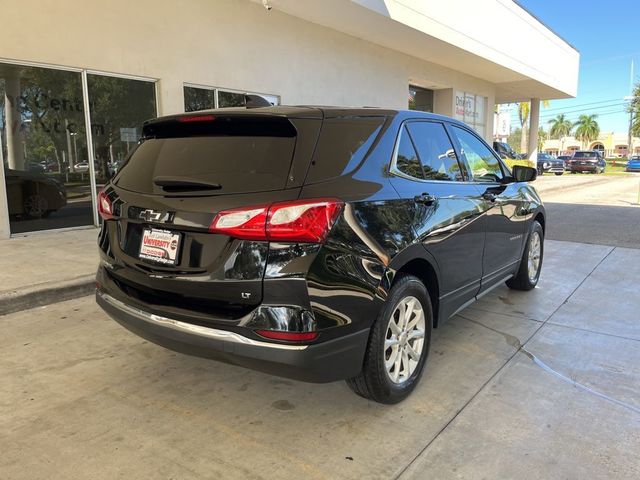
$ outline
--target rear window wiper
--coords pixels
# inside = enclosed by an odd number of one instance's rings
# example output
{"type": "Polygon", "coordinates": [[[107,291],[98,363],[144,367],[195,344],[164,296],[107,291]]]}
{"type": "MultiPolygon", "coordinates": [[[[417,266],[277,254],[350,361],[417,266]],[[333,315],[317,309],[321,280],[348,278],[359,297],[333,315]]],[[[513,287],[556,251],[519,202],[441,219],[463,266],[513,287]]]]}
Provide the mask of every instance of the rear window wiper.
{"type": "Polygon", "coordinates": [[[222,185],[217,183],[204,182],[183,177],[154,177],[154,184],[160,187],[167,192],[200,191],[211,190],[218,190],[222,188],[222,185]]]}

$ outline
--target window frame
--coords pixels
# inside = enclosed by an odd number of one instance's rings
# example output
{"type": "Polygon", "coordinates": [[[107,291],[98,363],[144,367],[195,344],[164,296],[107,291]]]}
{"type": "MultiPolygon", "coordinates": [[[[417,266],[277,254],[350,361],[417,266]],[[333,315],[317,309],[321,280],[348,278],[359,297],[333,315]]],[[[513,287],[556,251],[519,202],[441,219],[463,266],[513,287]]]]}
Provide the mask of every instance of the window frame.
{"type": "Polygon", "coordinates": [[[464,163],[469,183],[480,184],[488,184],[493,185],[502,183],[499,181],[481,181],[474,178],[472,170],[465,153],[463,155],[461,145],[455,133],[454,127],[455,128],[461,129],[475,137],[480,143],[486,147],[491,154],[497,161],[503,175],[503,179],[512,176],[512,173],[508,167],[494,150],[487,143],[484,139],[477,134],[474,130],[464,123],[452,122],[448,124],[450,131],[450,138],[452,138],[454,143],[454,147],[458,156],[458,159],[464,163]]]}
{"type": "MultiPolygon", "coordinates": [[[[399,126],[395,141],[389,170],[389,174],[409,180],[425,183],[439,183],[452,184],[475,183],[468,180],[471,178],[467,163],[461,161],[459,145],[456,139],[452,138],[452,132],[450,132],[448,122],[426,118],[412,118],[403,120],[399,126]],[[459,167],[464,180],[438,180],[423,178],[416,178],[402,172],[397,166],[397,158],[403,133],[408,123],[425,122],[438,124],[443,127],[444,131],[448,138],[456,155],[459,167]]],[[[417,156],[424,176],[424,170],[420,155],[412,138],[410,133],[407,128],[407,134],[417,156]]]]}

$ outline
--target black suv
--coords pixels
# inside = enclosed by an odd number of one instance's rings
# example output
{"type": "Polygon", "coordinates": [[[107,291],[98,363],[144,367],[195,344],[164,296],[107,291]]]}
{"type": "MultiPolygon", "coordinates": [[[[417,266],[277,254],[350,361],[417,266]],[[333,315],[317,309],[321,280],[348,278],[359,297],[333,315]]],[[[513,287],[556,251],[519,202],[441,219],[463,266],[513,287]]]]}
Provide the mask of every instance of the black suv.
{"type": "Polygon", "coordinates": [[[548,172],[553,173],[558,176],[563,174],[565,170],[564,160],[556,158],[548,154],[544,153],[539,153],[537,156],[537,163],[538,175],[542,175],[548,172]]]}
{"type": "Polygon", "coordinates": [[[418,383],[428,355],[432,329],[504,281],[513,289],[528,290],[537,285],[542,261],[545,215],[539,195],[527,182],[535,179],[536,169],[516,166],[511,173],[489,146],[465,124],[445,117],[413,111],[303,107],[272,107],[241,110],[220,110],[170,116],[145,122],[141,143],[99,196],[100,216],[104,219],[99,239],[101,262],[97,275],[97,301],[114,319],[138,335],[171,349],[306,381],[326,382],[344,379],[357,394],[383,403],[394,403],[406,397],[418,383]]]}

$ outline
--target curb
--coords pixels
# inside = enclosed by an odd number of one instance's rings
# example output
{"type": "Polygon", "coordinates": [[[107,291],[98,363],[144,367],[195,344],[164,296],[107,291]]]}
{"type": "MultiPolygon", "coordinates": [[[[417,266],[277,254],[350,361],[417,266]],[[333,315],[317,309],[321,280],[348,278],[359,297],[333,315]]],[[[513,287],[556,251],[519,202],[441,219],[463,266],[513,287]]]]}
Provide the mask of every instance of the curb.
{"type": "Polygon", "coordinates": [[[0,292],[0,316],[25,310],[86,296],[93,293],[95,289],[95,274],[91,274],[72,279],[33,285],[18,289],[4,292],[0,292]]]}

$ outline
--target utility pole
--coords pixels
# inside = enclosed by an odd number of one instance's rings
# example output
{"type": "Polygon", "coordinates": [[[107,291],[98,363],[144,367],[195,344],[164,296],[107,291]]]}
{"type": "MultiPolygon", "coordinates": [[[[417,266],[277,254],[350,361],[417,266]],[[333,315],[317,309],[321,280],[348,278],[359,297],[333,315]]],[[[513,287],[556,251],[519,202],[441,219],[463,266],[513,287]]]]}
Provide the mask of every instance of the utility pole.
{"type": "Polygon", "coordinates": [[[633,153],[632,143],[633,137],[632,133],[633,119],[633,115],[637,99],[634,95],[633,89],[634,79],[634,62],[632,58],[631,62],[630,79],[629,107],[629,115],[628,138],[628,145],[627,158],[630,158],[633,153]]]}

